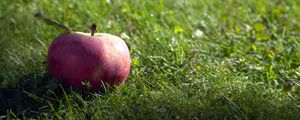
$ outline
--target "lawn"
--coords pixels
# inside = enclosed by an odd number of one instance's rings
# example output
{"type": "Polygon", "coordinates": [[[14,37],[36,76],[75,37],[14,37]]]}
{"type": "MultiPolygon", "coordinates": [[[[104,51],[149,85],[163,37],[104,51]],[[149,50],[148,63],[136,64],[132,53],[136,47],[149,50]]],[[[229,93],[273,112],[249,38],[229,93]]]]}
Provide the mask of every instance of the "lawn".
{"type": "Polygon", "coordinates": [[[0,119],[27,119],[31,118],[40,119],[219,119],[300,119],[300,0],[173,0],[129,0],[125,2],[121,0],[100,0],[96,1],[88,0],[83,1],[75,0],[0,0],[0,119]],[[106,32],[122,37],[130,46],[131,57],[132,61],[130,74],[125,84],[105,93],[83,92],[76,89],[63,87],[58,80],[49,74],[46,62],[48,47],[55,38],[62,33],[54,27],[46,24],[34,17],[35,12],[39,12],[79,31],[89,32],[89,26],[94,22],[98,24],[98,32],[106,32]]]}

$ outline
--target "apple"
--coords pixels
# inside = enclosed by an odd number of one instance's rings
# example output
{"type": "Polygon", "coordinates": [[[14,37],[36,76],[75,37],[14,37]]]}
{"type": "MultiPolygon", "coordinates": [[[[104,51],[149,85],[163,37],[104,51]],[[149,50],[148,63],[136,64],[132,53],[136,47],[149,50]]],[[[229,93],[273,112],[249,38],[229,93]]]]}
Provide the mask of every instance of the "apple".
{"type": "Polygon", "coordinates": [[[115,86],[123,84],[127,78],[129,74],[131,61],[130,57],[130,53],[127,45],[120,37],[105,33],[95,33],[96,25],[92,24],[92,33],[74,32],[67,32],[58,36],[51,44],[48,50],[48,65],[49,71],[52,75],[60,80],[62,84],[68,86],[72,86],[73,88],[84,89],[84,82],[88,81],[91,90],[96,91],[100,90],[103,84],[107,84],[111,86],[115,86]]]}

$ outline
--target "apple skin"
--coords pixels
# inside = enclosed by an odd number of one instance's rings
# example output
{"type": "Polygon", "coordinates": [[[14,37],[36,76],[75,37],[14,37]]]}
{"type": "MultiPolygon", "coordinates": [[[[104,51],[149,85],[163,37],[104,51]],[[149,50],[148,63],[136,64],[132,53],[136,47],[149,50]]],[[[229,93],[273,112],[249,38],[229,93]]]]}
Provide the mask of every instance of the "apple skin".
{"type": "Polygon", "coordinates": [[[130,70],[130,66],[131,62],[129,49],[125,42],[120,38],[116,36],[104,33],[96,33],[92,37],[89,33],[75,32],[69,32],[63,34],[59,36],[53,41],[48,50],[48,65],[49,71],[52,75],[60,80],[62,84],[68,86],[72,86],[73,88],[84,89],[82,82],[85,80],[89,81],[90,85],[90,89],[94,91],[100,91],[103,83],[112,86],[120,85],[124,83],[128,76],[130,70]]]}

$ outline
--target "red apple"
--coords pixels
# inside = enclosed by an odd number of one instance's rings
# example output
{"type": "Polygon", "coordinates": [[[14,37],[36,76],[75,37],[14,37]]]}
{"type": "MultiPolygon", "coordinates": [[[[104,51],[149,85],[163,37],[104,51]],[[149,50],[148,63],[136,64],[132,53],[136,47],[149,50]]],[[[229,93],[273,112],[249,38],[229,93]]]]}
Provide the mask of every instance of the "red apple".
{"type": "Polygon", "coordinates": [[[52,75],[60,80],[64,85],[71,86],[75,88],[83,89],[84,87],[82,83],[86,80],[90,83],[90,89],[96,91],[100,90],[103,83],[113,86],[123,84],[128,76],[130,69],[130,65],[131,61],[128,47],[124,41],[120,38],[116,36],[104,33],[95,33],[95,35],[89,33],[75,32],[68,32],[58,36],[53,42],[49,48],[48,53],[48,64],[49,70],[52,75]]]}

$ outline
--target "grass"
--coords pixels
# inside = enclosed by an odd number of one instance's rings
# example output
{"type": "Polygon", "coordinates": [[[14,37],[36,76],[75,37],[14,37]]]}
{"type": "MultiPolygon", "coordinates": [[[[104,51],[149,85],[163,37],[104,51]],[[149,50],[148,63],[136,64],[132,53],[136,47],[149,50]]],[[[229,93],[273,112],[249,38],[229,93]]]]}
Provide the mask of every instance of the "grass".
{"type": "Polygon", "coordinates": [[[296,0],[287,0],[283,1],[277,0],[270,1],[266,0],[255,1],[249,0],[242,1],[232,0],[221,1],[217,0],[174,0],[132,0],[125,2],[121,0],[84,1],[68,0],[62,2],[58,0],[20,0],[8,1],[0,1],[0,118],[5,119],[28,118],[43,119],[300,119],[300,113],[300,26],[299,22],[300,16],[300,2],[296,0]],[[47,49],[53,40],[60,32],[54,28],[46,25],[33,17],[34,13],[38,11],[71,27],[87,32],[92,22],[96,22],[99,27],[99,31],[114,34],[120,36],[130,44],[132,61],[130,75],[125,84],[112,91],[104,93],[92,93],[85,95],[75,89],[62,87],[57,80],[48,73],[46,61],[47,49]]]}

